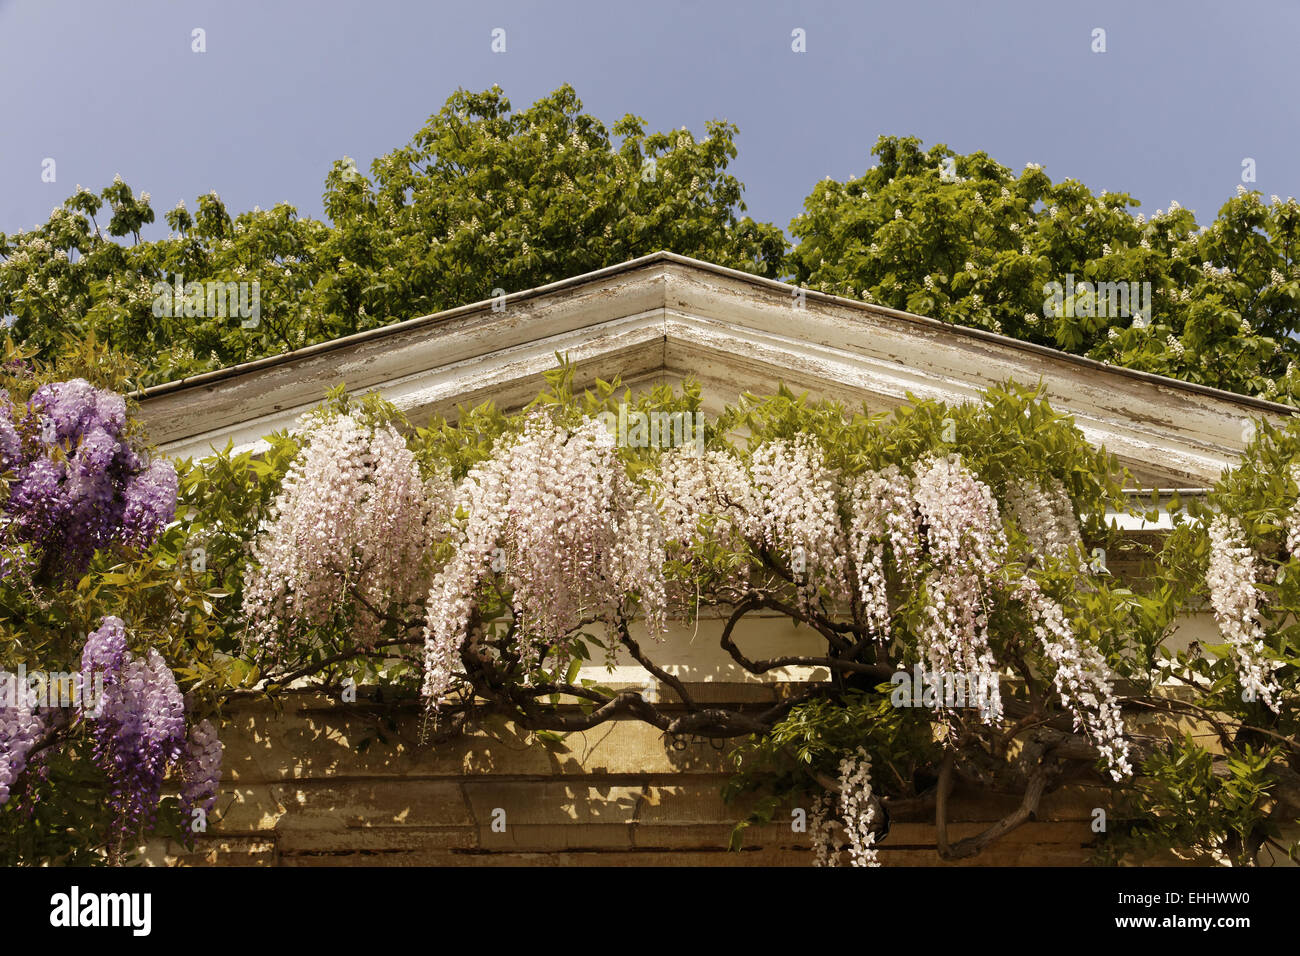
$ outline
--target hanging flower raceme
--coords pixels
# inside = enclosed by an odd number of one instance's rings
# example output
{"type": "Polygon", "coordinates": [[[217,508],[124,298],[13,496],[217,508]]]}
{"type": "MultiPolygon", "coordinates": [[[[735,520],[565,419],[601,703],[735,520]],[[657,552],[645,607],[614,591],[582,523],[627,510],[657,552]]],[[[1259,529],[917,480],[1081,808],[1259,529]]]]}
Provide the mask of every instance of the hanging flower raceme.
{"type": "Polygon", "coordinates": [[[660,459],[656,480],[661,499],[660,510],[666,538],[690,546],[705,537],[720,539],[734,547],[739,547],[744,536],[755,530],[753,515],[762,511],[753,484],[740,459],[725,450],[709,449],[702,456],[692,445],[680,445],[665,451],[660,459]],[[707,516],[717,518],[708,532],[701,530],[700,521],[707,516]]]}
{"type": "Polygon", "coordinates": [[[841,852],[847,843],[851,867],[876,867],[880,865],[875,844],[875,810],[870,756],[862,746],[854,752],[841,759],[838,768],[838,795],[828,792],[814,798],[810,818],[810,836],[814,852],[814,866],[833,867],[838,865],[841,852]],[[839,818],[839,825],[832,815],[837,811],[839,818]]]}
{"type": "MultiPolygon", "coordinates": [[[[748,535],[756,534],[753,515],[760,512],[756,490],[743,463],[730,451],[710,449],[701,454],[690,444],[667,449],[661,456],[654,479],[665,538],[688,550],[707,541],[731,553],[748,549],[748,535]]],[[[750,580],[749,562],[735,562],[725,570],[726,586],[738,592],[746,589],[750,580]]],[[[694,599],[693,589],[670,591],[675,603],[694,599]]]]}
{"type": "Polygon", "coordinates": [[[814,854],[813,865],[817,867],[833,867],[838,865],[839,855],[843,846],[843,838],[832,817],[836,807],[836,799],[831,793],[822,793],[813,797],[809,815],[809,832],[814,854]]]}
{"type": "MultiPolygon", "coordinates": [[[[997,498],[957,455],[924,457],[912,475],[895,465],[845,479],[827,467],[815,442],[803,437],[758,445],[748,469],[732,454],[713,450],[703,457],[680,450],[662,456],[658,478],[668,536],[689,545],[704,538],[702,517],[716,516],[709,537],[740,547],[771,548],[806,561],[807,577],[799,581],[801,601],[808,602],[820,586],[833,598],[844,599],[846,580],[854,580],[866,627],[879,637],[888,634],[898,603],[907,603],[910,594],[924,594],[916,651],[929,673],[967,678],[968,686],[984,688],[978,697],[982,720],[995,726],[1003,716],[998,667],[990,642],[989,615],[1009,598],[1025,606],[1063,703],[1099,745],[1114,773],[1130,773],[1119,706],[1113,694],[1112,677],[1098,650],[1076,641],[1061,607],[1046,597],[1031,578],[1007,586],[998,579],[1011,554],[997,498]],[[905,592],[890,598],[891,566],[905,592]]],[[[1078,522],[1063,483],[1053,478],[1044,485],[1030,483],[1012,491],[1010,509],[1035,554],[1064,559],[1083,554],[1078,522]]]]}
{"type": "Polygon", "coordinates": [[[1256,556],[1246,539],[1238,519],[1219,514],[1214,517],[1209,528],[1210,556],[1206,580],[1215,619],[1230,647],[1237,675],[1247,699],[1260,699],[1277,712],[1280,689],[1265,656],[1264,633],[1259,620],[1256,556]]]}
{"type": "Polygon", "coordinates": [[[1060,478],[1053,478],[1045,487],[1035,483],[1024,483],[1011,489],[1008,502],[1014,519],[1026,536],[1037,554],[1064,561],[1074,554],[1082,554],[1081,531],[1070,499],[1060,478]]]}
{"type": "Polygon", "coordinates": [[[859,596],[868,625],[877,634],[887,633],[890,624],[891,612],[888,592],[887,563],[891,555],[896,566],[909,577],[914,574],[920,555],[918,512],[912,492],[911,478],[894,465],[858,476],[850,492],[850,524],[848,534],[850,553],[858,580],[859,596]]]}
{"type": "Polygon", "coordinates": [[[27,767],[29,753],[45,731],[45,721],[36,708],[26,700],[25,695],[12,707],[6,706],[6,701],[0,699],[0,806],[4,805],[10,797],[11,789],[27,767]]]}
{"type": "Polygon", "coordinates": [[[22,454],[21,439],[16,429],[13,418],[13,408],[7,390],[0,390],[0,472],[8,471],[19,463],[22,454]]]}
{"type": "Polygon", "coordinates": [[[630,614],[630,598],[639,597],[648,630],[659,634],[664,625],[664,540],[662,523],[648,494],[629,478],[606,427],[588,418],[575,428],[563,427],[541,414],[530,417],[518,437],[501,441],[491,458],[472,469],[456,492],[456,509],[467,516],[455,531],[455,553],[434,579],[428,596],[425,633],[425,696],[433,703],[442,702],[452,682],[462,645],[478,636],[469,634],[478,586],[492,573],[500,573],[515,616],[521,657],[526,667],[537,666],[552,650],[559,661],[567,658],[566,635],[585,622],[614,623],[630,614]]]}
{"type": "MultiPolygon", "coordinates": [[[[124,621],[109,615],[88,637],[81,653],[80,686],[102,688],[101,693],[81,696],[77,713],[89,731],[94,762],[109,780],[106,803],[114,817],[113,827],[118,843],[135,837],[143,827],[151,827],[166,776],[173,768],[182,770],[182,809],[188,814],[196,805],[210,810],[220,778],[221,748],[214,726],[204,719],[187,736],[184,700],[171,670],[157,650],[151,648],[141,657],[129,651],[124,621]]],[[[16,779],[26,770],[30,778],[29,753],[46,731],[48,722],[20,689],[16,707],[0,706],[0,806],[7,801],[16,779]]]]}
{"type": "Polygon", "coordinates": [[[824,588],[832,600],[847,600],[846,544],[838,511],[840,475],[826,465],[820,445],[802,434],[793,441],[777,440],[760,444],[751,455],[750,466],[757,507],[751,534],[763,545],[786,557],[796,582],[799,601],[807,607],[824,588]]]}
{"type": "Polygon", "coordinates": [[[1044,657],[1054,665],[1053,682],[1063,706],[1073,712],[1075,730],[1083,729],[1099,749],[1113,778],[1118,781],[1132,774],[1121,709],[1114,693],[1113,676],[1100,651],[1094,646],[1077,639],[1062,607],[1046,595],[1032,578],[1024,577],[1013,596],[1024,603],[1044,657]]]}
{"type": "Polygon", "coordinates": [[[768,553],[793,576],[799,601],[806,607],[824,590],[832,600],[847,600],[848,594],[845,538],[838,510],[841,476],[825,464],[824,453],[815,440],[801,435],[792,441],[778,440],[762,443],[753,450],[747,463],[729,452],[715,449],[700,455],[690,448],[677,448],[663,454],[656,479],[662,502],[660,508],[667,537],[688,546],[707,538],[737,549],[748,546],[768,553]],[[700,522],[707,515],[714,521],[703,531],[700,522]]]}
{"type": "Polygon", "coordinates": [[[152,647],[144,657],[136,657],[127,649],[125,627],[121,619],[109,616],[88,638],[82,656],[83,686],[88,686],[96,673],[102,673],[103,695],[95,712],[82,714],[91,721],[95,760],[109,780],[108,804],[115,814],[117,832],[124,838],[151,822],[166,773],[180,755],[185,741],[184,701],[172,673],[159,653],[152,647]]]}
{"type": "Polygon", "coordinates": [[[877,852],[874,847],[875,838],[874,827],[875,819],[870,758],[864,748],[859,747],[856,754],[841,759],[839,770],[840,795],[839,801],[848,841],[852,866],[879,866],[877,852]]]}
{"type": "Polygon", "coordinates": [[[306,444],[290,468],[274,506],[273,517],[253,546],[254,567],[244,587],[244,609],[252,632],[263,644],[275,644],[283,627],[290,633],[327,624],[341,611],[350,616],[350,632],[359,645],[368,646],[380,639],[384,614],[393,608],[418,604],[428,588],[425,553],[438,532],[439,494],[436,483],[424,484],[414,456],[399,433],[389,425],[372,427],[353,415],[338,415],[320,423],[305,436],[306,444]]]}
{"type": "MultiPolygon", "coordinates": [[[[1294,555],[1300,552],[1300,497],[1298,496],[1289,511],[1285,522],[1286,540],[1286,547],[1289,554],[1294,555]]],[[[1288,473],[1292,483],[1300,489],[1300,461],[1292,464],[1288,467],[1288,473]]]]}
{"type": "MultiPolygon", "coordinates": [[[[133,448],[125,436],[126,412],[123,396],[93,387],[82,379],[43,385],[31,396],[22,419],[24,439],[17,430],[7,396],[0,394],[0,458],[5,469],[15,472],[4,507],[6,535],[31,550],[31,564],[52,574],[78,574],[84,569],[95,551],[114,543],[146,548],[174,516],[178,481],[173,465],[164,460],[150,462],[133,448]]],[[[10,572],[24,563],[8,561],[10,572]]]]}
{"type": "MultiPolygon", "coordinates": [[[[89,634],[82,651],[81,678],[83,687],[94,687],[96,674],[102,674],[105,685],[118,679],[125,661],[128,655],[125,626],[120,618],[110,616],[103,619],[99,628],[89,634]]],[[[82,716],[98,717],[103,713],[104,699],[102,694],[98,699],[95,711],[82,716]]]]}
{"type": "Polygon", "coordinates": [[[210,721],[205,719],[191,727],[181,759],[181,814],[183,820],[190,820],[194,809],[201,809],[205,815],[212,810],[220,783],[223,748],[216,729],[210,721]]]}
{"type": "Polygon", "coordinates": [[[996,573],[1005,561],[1007,544],[1000,520],[998,504],[990,488],[967,469],[958,455],[924,458],[917,466],[912,489],[924,534],[926,554],[932,568],[924,584],[928,598],[918,639],[918,650],[930,672],[945,675],[965,675],[988,689],[981,699],[981,717],[993,725],[1003,716],[997,664],[989,645],[988,615],[996,573]]]}

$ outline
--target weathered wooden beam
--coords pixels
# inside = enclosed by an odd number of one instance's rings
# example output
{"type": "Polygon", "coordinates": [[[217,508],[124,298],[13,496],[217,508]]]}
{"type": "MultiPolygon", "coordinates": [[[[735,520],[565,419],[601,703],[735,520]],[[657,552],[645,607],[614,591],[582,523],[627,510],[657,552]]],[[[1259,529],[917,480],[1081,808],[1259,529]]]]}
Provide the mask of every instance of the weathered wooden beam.
{"type": "Polygon", "coordinates": [[[705,387],[706,409],[715,411],[743,391],[770,392],[779,383],[878,412],[905,402],[908,394],[953,403],[976,401],[984,390],[1010,380],[1042,384],[1055,407],[1071,414],[1089,441],[1108,447],[1145,485],[1203,485],[1212,482],[1244,449],[1249,418],[1280,420],[1294,413],[1287,406],[1111,366],[974,329],[810,291],[794,298],[788,285],[667,253],[659,253],[573,279],[389,326],[302,350],[148,389],[139,396],[151,438],[172,456],[200,455],[231,440],[239,450],[257,448],[261,436],[290,426],[341,381],[354,393],[377,391],[419,422],[489,399],[506,408],[517,408],[536,394],[558,351],[576,362],[576,385],[620,375],[629,383],[677,382],[692,376],[705,387]]]}

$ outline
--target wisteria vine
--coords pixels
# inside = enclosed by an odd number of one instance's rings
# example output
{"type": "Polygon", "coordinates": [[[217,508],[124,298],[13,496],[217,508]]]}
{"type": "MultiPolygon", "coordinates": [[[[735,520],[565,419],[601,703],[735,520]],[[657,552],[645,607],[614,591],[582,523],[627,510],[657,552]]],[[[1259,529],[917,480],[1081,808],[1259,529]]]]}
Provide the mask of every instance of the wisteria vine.
{"type": "Polygon", "coordinates": [[[6,561],[0,565],[0,575],[33,574],[45,581],[82,572],[95,552],[116,543],[135,548],[146,548],[173,517],[178,485],[174,466],[165,459],[150,460],[126,435],[126,405],[122,396],[77,379],[39,386],[23,407],[16,409],[6,393],[0,393],[0,470],[14,474],[3,506],[6,561]]]}
{"type": "MultiPolygon", "coordinates": [[[[706,586],[710,603],[735,610],[722,638],[724,648],[750,671],[761,672],[777,663],[748,660],[733,639],[734,626],[751,611],[770,607],[810,624],[828,640],[828,657],[781,659],[829,666],[836,676],[873,675],[876,682],[915,663],[934,673],[965,675],[987,689],[976,719],[994,732],[1006,724],[1001,688],[1010,673],[1004,654],[1010,622],[1016,654],[1033,656],[1065,712],[1116,781],[1133,773],[1113,675],[1103,655],[1075,633],[1069,608],[1038,579],[1039,570],[1088,573],[1078,517],[1059,477],[985,481],[954,451],[931,451],[875,468],[846,468],[811,432],[754,441],[744,450],[721,444],[665,448],[637,469],[598,419],[543,408],[526,415],[455,481],[449,472],[420,472],[398,435],[345,412],[305,433],[273,514],[252,548],[257,561],[244,593],[254,639],[275,643],[286,627],[318,627],[342,611],[353,623],[369,616],[397,625],[388,647],[394,654],[414,630],[422,646],[423,696],[440,712],[482,697],[542,728],[573,729],[625,711],[664,728],[705,727],[728,736],[762,729],[761,720],[694,706],[687,687],[656,666],[630,633],[634,618],[652,637],[663,632],[668,618],[690,614],[706,586]],[[677,693],[689,714],[673,718],[639,694],[605,696],[564,679],[578,635],[595,627],[677,693]],[[593,712],[569,718],[537,710],[536,695],[562,692],[590,700],[593,712]],[[376,555],[387,546],[429,558],[380,565],[376,555]],[[417,565],[427,575],[421,600],[411,598],[417,565]],[[383,499],[389,511],[376,518],[369,503],[383,499]]],[[[837,797],[822,809],[838,819],[856,862],[873,860],[870,762],[864,754],[845,766],[837,797]]],[[[934,719],[948,722],[948,747],[970,733],[963,709],[940,702],[934,719]]],[[[365,648],[373,633],[353,625],[349,646],[365,648]]]]}
{"type": "MultiPolygon", "coordinates": [[[[0,808],[8,805],[16,792],[22,795],[20,807],[30,818],[47,789],[51,759],[84,740],[105,783],[101,805],[112,822],[104,843],[114,862],[156,823],[156,814],[168,776],[184,777],[183,808],[210,810],[219,785],[221,747],[214,724],[206,720],[194,724],[173,670],[156,647],[130,650],[126,622],[107,614],[86,637],[73,673],[41,671],[32,661],[0,660],[0,808]],[[53,694],[54,681],[65,681],[73,699],[53,694]]],[[[175,517],[179,477],[171,461],[151,457],[129,425],[126,402],[120,394],[74,379],[39,385],[23,403],[0,390],[0,471],[6,475],[7,493],[0,502],[0,583],[19,617],[4,624],[22,629],[23,601],[36,597],[40,612],[53,595],[76,593],[76,582],[102,551],[125,561],[148,550],[175,517]]]]}

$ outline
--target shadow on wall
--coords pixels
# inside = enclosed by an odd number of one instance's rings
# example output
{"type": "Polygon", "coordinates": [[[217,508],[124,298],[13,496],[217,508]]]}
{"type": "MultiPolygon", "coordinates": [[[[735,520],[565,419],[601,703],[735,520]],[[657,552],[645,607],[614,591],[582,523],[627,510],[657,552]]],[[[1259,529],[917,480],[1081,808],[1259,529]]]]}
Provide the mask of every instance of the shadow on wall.
{"type": "MultiPolygon", "coordinates": [[[[197,837],[193,851],[159,841],[148,847],[147,862],[189,865],[810,865],[812,857],[807,834],[792,827],[791,807],[778,811],[772,824],[747,828],[742,852],[727,852],[734,825],[752,809],[748,803],[724,804],[720,793],[730,771],[729,742],[697,736],[671,737],[640,721],[618,719],[550,744],[499,718],[487,718],[468,732],[436,744],[422,743],[419,705],[342,704],[314,693],[289,694],[281,715],[266,703],[244,703],[230,710],[224,733],[225,754],[223,787],[208,832],[197,837]]],[[[1091,810],[1105,796],[1085,787],[1066,787],[1044,798],[1041,817],[966,865],[1077,864],[1087,861],[1091,810]]],[[[932,823],[921,814],[896,820],[880,858],[887,865],[937,865],[932,823]]],[[[1014,795],[956,793],[950,829],[955,840],[978,831],[1018,802],[1014,795]]],[[[726,695],[717,685],[708,693],[726,695]]]]}

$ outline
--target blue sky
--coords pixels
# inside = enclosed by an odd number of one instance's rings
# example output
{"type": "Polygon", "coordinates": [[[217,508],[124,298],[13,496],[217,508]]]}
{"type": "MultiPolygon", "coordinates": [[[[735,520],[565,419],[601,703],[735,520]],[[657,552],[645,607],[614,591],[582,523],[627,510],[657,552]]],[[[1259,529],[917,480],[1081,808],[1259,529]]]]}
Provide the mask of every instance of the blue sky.
{"type": "Polygon", "coordinates": [[[287,201],[318,217],[323,180],[331,161],[347,153],[362,166],[408,139],[459,85],[477,91],[498,82],[516,106],[524,106],[567,81],[607,126],[629,111],[645,117],[652,129],[687,127],[702,135],[705,120],[723,117],[741,128],[735,165],[751,215],[786,228],[817,178],[856,175],[872,164],[869,150],[880,134],[913,135],[966,152],[982,149],[1013,170],[1038,161],[1054,180],[1072,176],[1095,188],[1129,191],[1148,213],[1176,199],[1206,222],[1236,189],[1244,157],[1256,160],[1258,190],[1300,196],[1300,103],[1294,95],[1294,52],[1300,33],[1300,4],[1293,2],[1068,2],[909,0],[905,2],[634,2],[561,0],[456,4],[344,0],[0,0],[0,232],[33,227],[80,184],[99,190],[119,174],[138,191],[148,190],[158,211],[215,188],[233,211],[287,201]],[[491,30],[505,28],[507,51],[491,52],[491,30]],[[190,51],[195,27],[206,30],[207,53],[190,51]],[[41,182],[42,160],[56,159],[56,183],[41,182]],[[1093,29],[1106,30],[1106,53],[1091,52],[1093,29]],[[806,30],[806,53],[790,50],[794,28],[806,30]]]}

